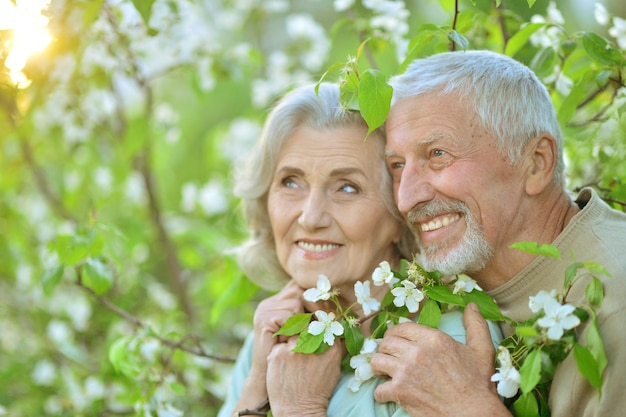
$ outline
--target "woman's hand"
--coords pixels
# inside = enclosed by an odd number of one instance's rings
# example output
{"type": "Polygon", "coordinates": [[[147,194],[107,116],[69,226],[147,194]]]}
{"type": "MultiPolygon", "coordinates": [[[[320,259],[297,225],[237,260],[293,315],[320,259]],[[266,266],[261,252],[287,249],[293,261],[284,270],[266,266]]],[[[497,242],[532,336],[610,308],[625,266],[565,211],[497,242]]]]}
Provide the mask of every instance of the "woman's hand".
{"type": "Polygon", "coordinates": [[[330,398],[339,380],[341,372],[341,362],[344,351],[339,340],[323,354],[308,354],[296,353],[292,351],[296,345],[297,336],[293,336],[285,343],[276,344],[268,357],[267,386],[272,413],[275,417],[290,416],[301,416],[312,417],[327,416],[327,410],[330,398]]]}
{"type": "Polygon", "coordinates": [[[253,325],[254,329],[254,338],[252,362],[250,372],[244,383],[243,389],[236,409],[254,408],[268,398],[267,389],[265,382],[267,374],[267,359],[272,349],[277,343],[287,341],[282,337],[273,337],[274,333],[293,315],[304,312],[302,295],[303,291],[294,281],[290,281],[280,292],[262,301],[258,306],[255,312],[253,325]]]}

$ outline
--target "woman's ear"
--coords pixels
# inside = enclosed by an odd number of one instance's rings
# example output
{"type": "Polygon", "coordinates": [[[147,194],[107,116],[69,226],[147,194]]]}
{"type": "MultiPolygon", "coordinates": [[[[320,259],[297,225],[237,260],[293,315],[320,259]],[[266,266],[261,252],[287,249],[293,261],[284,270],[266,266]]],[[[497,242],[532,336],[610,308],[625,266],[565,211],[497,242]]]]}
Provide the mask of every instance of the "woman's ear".
{"type": "Polygon", "coordinates": [[[553,182],[553,177],[556,167],[558,159],[557,145],[555,139],[549,134],[544,133],[533,139],[529,145],[528,153],[529,157],[529,168],[527,172],[526,185],[526,191],[528,195],[536,195],[540,193],[553,182]]]}

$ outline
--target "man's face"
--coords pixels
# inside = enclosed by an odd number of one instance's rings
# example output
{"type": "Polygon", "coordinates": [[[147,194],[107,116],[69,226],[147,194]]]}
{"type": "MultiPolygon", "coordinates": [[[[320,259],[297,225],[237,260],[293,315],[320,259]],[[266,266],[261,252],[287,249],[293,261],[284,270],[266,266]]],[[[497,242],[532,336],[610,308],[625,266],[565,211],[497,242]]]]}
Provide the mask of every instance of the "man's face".
{"type": "Polygon", "coordinates": [[[495,137],[483,128],[474,112],[469,110],[467,105],[454,96],[442,96],[432,94],[404,99],[394,104],[386,124],[387,134],[386,161],[394,179],[394,193],[399,210],[407,219],[419,239],[420,253],[418,259],[426,269],[436,269],[446,274],[465,273],[480,273],[501,250],[506,250],[511,243],[508,229],[515,217],[523,191],[523,175],[497,150],[495,137]]]}

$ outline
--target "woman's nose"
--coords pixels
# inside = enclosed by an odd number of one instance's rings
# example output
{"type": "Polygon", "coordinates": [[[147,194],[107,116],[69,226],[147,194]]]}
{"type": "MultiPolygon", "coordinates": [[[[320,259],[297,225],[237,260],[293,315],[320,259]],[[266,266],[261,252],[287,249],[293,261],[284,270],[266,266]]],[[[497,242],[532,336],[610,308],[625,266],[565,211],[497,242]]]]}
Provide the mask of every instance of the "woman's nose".
{"type": "Polygon", "coordinates": [[[330,226],[331,222],[331,217],[328,211],[328,202],[326,197],[322,191],[312,190],[304,201],[300,215],[298,218],[298,224],[306,230],[313,230],[330,226]]]}

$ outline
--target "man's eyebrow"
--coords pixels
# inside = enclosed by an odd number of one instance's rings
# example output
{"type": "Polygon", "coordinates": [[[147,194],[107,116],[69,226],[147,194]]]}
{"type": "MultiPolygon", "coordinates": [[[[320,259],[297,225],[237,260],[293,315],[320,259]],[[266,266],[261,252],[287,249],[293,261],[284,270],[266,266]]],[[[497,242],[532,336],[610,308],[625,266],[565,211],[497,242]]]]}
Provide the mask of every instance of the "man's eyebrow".
{"type": "MultiPolygon", "coordinates": [[[[454,137],[447,133],[437,132],[427,137],[415,145],[415,147],[422,147],[430,145],[439,141],[446,140],[454,140],[454,137]]],[[[396,152],[392,149],[385,149],[385,157],[393,157],[398,156],[396,152]]]]}

